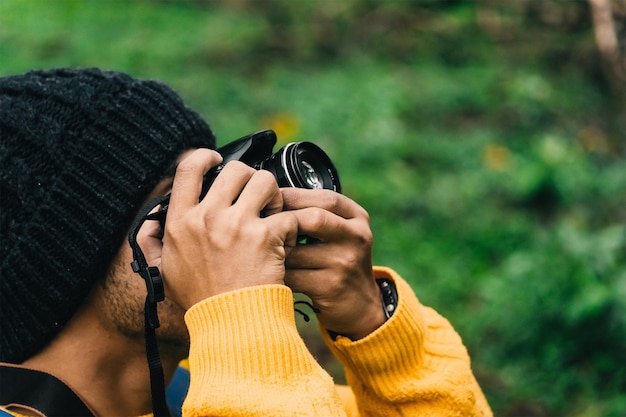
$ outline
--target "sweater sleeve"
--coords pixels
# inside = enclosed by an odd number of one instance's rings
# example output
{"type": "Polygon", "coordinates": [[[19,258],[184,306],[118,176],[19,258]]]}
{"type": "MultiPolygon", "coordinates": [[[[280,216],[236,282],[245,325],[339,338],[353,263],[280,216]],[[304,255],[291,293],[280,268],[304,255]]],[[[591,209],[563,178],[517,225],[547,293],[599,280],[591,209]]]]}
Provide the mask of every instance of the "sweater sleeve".
{"type": "Polygon", "coordinates": [[[321,368],[309,352],[297,331],[294,314],[292,292],[288,287],[279,285],[265,285],[229,292],[207,299],[191,307],[185,317],[191,340],[189,360],[190,372],[190,387],[182,409],[184,416],[305,416],[346,416],[331,377],[321,368]]]}
{"type": "Polygon", "coordinates": [[[345,368],[346,378],[353,392],[353,397],[340,390],[349,415],[357,415],[353,407],[357,407],[360,416],[491,416],[492,412],[471,371],[469,356],[460,338],[448,321],[431,309],[420,304],[409,285],[392,269],[377,267],[374,271],[377,278],[391,278],[396,284],[399,302],[396,312],[384,325],[363,339],[356,341],[340,336],[333,340],[326,331],[322,331],[326,343],[345,368]]]}

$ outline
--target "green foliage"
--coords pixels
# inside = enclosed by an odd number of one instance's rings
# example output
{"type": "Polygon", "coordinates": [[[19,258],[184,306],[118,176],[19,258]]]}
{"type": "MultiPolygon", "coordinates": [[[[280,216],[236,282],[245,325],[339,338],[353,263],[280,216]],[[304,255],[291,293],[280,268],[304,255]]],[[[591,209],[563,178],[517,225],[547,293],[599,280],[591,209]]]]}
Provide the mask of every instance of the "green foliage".
{"type": "Polygon", "coordinates": [[[175,87],[191,106],[207,117],[222,144],[256,129],[274,127],[282,140],[311,139],[328,151],[339,168],[346,193],[370,211],[375,238],[375,261],[395,267],[411,282],[421,300],[445,314],[462,335],[472,355],[475,371],[494,409],[499,416],[594,415],[616,416],[625,415],[626,289],[626,183],[624,126],[613,121],[624,109],[613,101],[594,46],[586,1],[531,0],[501,3],[430,0],[375,1],[361,0],[188,1],[71,1],[5,0],[0,2],[0,71],[2,75],[51,66],[96,66],[127,71],[137,76],[160,79],[175,87]]]}

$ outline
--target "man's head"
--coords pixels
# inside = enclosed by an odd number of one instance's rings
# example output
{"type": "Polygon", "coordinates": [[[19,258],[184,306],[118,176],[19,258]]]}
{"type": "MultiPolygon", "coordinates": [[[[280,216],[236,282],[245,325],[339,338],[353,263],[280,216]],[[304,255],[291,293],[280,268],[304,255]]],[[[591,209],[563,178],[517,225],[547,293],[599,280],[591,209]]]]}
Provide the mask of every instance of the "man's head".
{"type": "Polygon", "coordinates": [[[21,362],[45,346],[62,328],[84,300],[94,284],[106,274],[138,209],[169,167],[184,150],[195,147],[215,147],[215,139],[209,127],[198,114],[187,108],[175,92],[158,82],[136,80],[124,74],[93,69],[77,70],[61,69],[0,78],[0,175],[2,204],[0,230],[1,267],[0,272],[0,361],[21,362]]]}

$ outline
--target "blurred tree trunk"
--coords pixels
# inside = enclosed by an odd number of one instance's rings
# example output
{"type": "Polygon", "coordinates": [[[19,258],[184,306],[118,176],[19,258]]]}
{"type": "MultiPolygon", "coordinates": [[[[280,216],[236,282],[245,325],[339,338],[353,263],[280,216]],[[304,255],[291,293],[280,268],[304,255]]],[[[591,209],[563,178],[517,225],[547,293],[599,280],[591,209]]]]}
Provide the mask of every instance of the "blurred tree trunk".
{"type": "Polygon", "coordinates": [[[615,22],[616,16],[622,19],[622,25],[626,14],[626,1],[596,0],[588,0],[591,9],[595,40],[603,62],[604,71],[610,84],[613,97],[616,120],[614,128],[617,134],[623,138],[626,133],[626,55],[623,50],[625,45],[620,45],[620,37],[615,22]],[[616,9],[620,13],[613,13],[616,9]]]}

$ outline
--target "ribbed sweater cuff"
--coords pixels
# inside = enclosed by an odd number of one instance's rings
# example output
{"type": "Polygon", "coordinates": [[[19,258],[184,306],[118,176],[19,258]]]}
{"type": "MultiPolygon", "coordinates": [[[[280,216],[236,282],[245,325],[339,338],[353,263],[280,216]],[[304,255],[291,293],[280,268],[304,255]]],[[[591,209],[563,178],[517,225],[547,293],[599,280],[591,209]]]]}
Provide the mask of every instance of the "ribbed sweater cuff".
{"type": "Polygon", "coordinates": [[[294,313],[292,292],[288,287],[281,285],[266,285],[246,288],[218,295],[198,303],[190,308],[184,317],[191,337],[190,368],[197,375],[207,375],[216,380],[235,377],[243,379],[272,378],[281,379],[294,375],[310,373],[317,364],[311,357],[296,328],[294,313]],[[210,372],[203,371],[210,367],[210,372]]]}
{"type": "Polygon", "coordinates": [[[399,300],[397,309],[394,314],[385,324],[363,339],[353,341],[346,337],[339,336],[334,342],[326,331],[322,331],[326,343],[348,372],[354,374],[359,381],[367,381],[367,385],[379,392],[394,391],[394,381],[398,380],[397,375],[406,374],[407,371],[420,369],[423,364],[424,356],[424,336],[426,325],[422,315],[420,305],[410,286],[394,271],[388,268],[380,267],[374,267],[375,278],[391,278],[396,285],[399,300]]]}
{"type": "Polygon", "coordinates": [[[193,306],[188,311],[185,316],[191,339],[189,362],[191,378],[190,388],[183,407],[183,414],[190,416],[235,416],[252,415],[264,417],[283,415],[340,416],[344,415],[331,378],[318,364],[307,349],[296,328],[292,292],[288,287],[280,285],[266,285],[246,288],[212,297],[193,306]]]}

